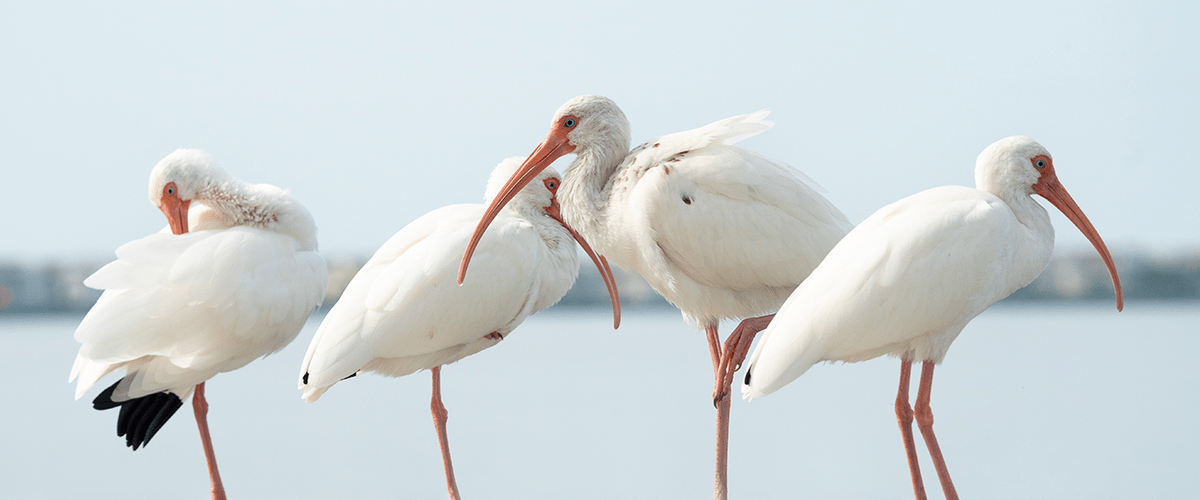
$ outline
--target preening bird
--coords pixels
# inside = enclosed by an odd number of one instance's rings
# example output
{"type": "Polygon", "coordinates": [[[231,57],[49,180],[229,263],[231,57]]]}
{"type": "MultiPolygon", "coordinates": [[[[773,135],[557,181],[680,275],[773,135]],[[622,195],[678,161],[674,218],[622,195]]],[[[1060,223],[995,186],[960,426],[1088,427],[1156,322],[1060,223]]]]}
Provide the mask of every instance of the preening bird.
{"type": "Polygon", "coordinates": [[[93,399],[95,409],[120,408],[116,431],[134,451],[147,443],[194,392],[193,405],[210,469],[214,498],[224,498],[206,422],[205,381],[222,372],[236,370],[257,358],[279,351],[291,342],[325,295],[327,280],[326,264],[318,252],[313,217],[284,190],[267,184],[248,184],[231,178],[203,150],[179,149],[160,161],[152,170],[149,183],[149,200],[167,216],[169,227],[160,232],[126,244],[116,250],[117,258],[86,279],[84,285],[104,292],[79,325],[74,337],[81,345],[69,380],[77,380],[77,399],[103,377],[120,369],[126,374],[93,399]]]}
{"type": "MultiPolygon", "coordinates": [[[[786,299],[852,226],[841,212],[817,192],[811,179],[784,163],[730,144],[770,128],[765,111],[721,120],[707,126],[650,140],[630,151],[630,124],[619,107],[606,97],[587,95],[571,99],[555,112],[549,133],[495,197],[473,236],[478,240],[504,205],[556,159],[571,152],[577,155],[565,172],[559,198],[565,220],[614,263],[644,277],[654,290],[680,309],[687,321],[706,332],[714,371],[713,403],[717,408],[715,498],[726,498],[729,385],[755,334],[786,299]],[[728,337],[723,350],[717,331],[720,320],[748,318],[728,337]]],[[[470,258],[469,249],[460,267],[459,283],[470,284],[476,277],[464,280],[470,258]]]]}
{"type": "MultiPolygon", "coordinates": [[[[431,408],[442,452],[450,498],[460,498],[450,458],[446,426],[447,413],[440,396],[440,367],[498,344],[531,315],[556,303],[567,293],[578,275],[579,263],[574,243],[578,241],[600,270],[614,305],[614,328],[619,324],[619,301],[609,265],[563,222],[555,193],[561,188],[558,174],[550,168],[537,176],[534,182],[513,196],[511,207],[497,214],[495,225],[475,246],[475,279],[460,287],[454,282],[460,255],[485,209],[481,204],[452,205],[432,211],[407,225],[383,245],[348,284],[342,296],[325,317],[309,347],[300,372],[300,388],[306,401],[315,401],[336,382],[364,372],[375,372],[395,378],[429,368],[433,381],[431,408]]],[[[500,163],[491,175],[485,198],[490,201],[523,158],[515,157],[500,163]]]]}
{"type": "Polygon", "coordinates": [[[788,299],[765,330],[749,362],[742,389],[744,397],[752,399],[772,393],[805,373],[811,366],[822,361],[856,362],[884,355],[901,357],[901,381],[895,406],[904,441],[916,497],[925,497],[911,425],[914,415],[928,447],[947,498],[958,498],[932,429],[933,416],[929,406],[934,364],[941,363],[951,344],[967,324],[989,306],[1034,280],[1049,265],[1055,236],[1047,211],[1031,197],[1035,193],[1049,200],[1092,242],[1110,272],[1119,311],[1124,303],[1116,267],[1101,237],[1058,179],[1049,151],[1032,139],[1015,135],[990,145],[977,158],[975,173],[977,189],[955,186],[935,188],[911,196],[880,209],[849,233],[788,299]],[[909,405],[908,391],[911,363],[924,363],[915,408],[909,405]]]}

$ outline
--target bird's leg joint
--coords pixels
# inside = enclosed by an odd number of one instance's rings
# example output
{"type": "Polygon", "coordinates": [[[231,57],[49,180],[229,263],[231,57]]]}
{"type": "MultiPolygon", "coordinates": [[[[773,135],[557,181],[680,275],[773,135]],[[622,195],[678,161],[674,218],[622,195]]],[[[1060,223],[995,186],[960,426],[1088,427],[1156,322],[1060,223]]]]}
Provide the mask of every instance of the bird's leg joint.
{"type": "Polygon", "coordinates": [[[912,411],[918,426],[923,429],[931,428],[934,420],[933,413],[928,401],[923,401],[919,398],[912,411]]]}
{"type": "Polygon", "coordinates": [[[912,422],[914,419],[914,412],[908,401],[899,397],[895,401],[895,410],[898,422],[902,426],[911,426],[912,422]]]}

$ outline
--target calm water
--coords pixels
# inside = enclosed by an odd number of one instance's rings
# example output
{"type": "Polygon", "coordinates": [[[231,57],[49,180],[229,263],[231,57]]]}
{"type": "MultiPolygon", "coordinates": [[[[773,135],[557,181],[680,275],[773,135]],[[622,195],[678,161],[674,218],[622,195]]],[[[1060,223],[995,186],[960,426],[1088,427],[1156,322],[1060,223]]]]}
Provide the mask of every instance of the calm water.
{"type": "MultiPolygon", "coordinates": [[[[1110,303],[1070,308],[1040,308],[1014,304],[991,309],[966,328],[936,373],[933,397],[937,431],[958,490],[964,498],[1200,498],[1200,362],[1200,304],[1134,303],[1118,314],[1110,303]]],[[[621,330],[614,332],[604,310],[554,309],[532,318],[500,345],[443,370],[444,397],[450,412],[449,432],[460,488],[466,499],[516,499],[711,498],[712,448],[711,366],[703,336],[685,325],[674,310],[627,311],[621,330]]],[[[317,323],[314,319],[286,351],[209,381],[210,423],[227,492],[236,499],[297,498],[446,498],[440,460],[429,412],[429,375],[423,372],[396,380],[369,375],[341,382],[316,403],[303,404],[295,387],[299,364],[317,323]]],[[[0,316],[0,367],[5,383],[0,431],[0,482],[4,498],[207,498],[207,474],[189,404],[145,448],[132,453],[115,434],[116,411],[96,412],[89,407],[98,387],[76,402],[67,379],[78,346],[71,336],[81,316],[0,316]]],[[[895,359],[878,359],[853,365],[820,365],[782,391],[752,403],[735,400],[731,433],[730,488],[733,498],[912,498],[903,453],[892,409],[899,369],[895,359]]],[[[931,465],[923,463],[931,498],[940,497],[931,465]]]]}

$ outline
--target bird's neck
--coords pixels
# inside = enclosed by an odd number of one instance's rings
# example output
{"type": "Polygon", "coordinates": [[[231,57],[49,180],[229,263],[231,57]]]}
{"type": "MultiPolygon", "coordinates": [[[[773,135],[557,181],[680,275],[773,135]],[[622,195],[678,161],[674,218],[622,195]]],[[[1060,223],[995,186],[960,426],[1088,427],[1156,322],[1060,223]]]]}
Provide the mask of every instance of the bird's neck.
{"type": "Polygon", "coordinates": [[[1023,229],[1016,244],[1013,259],[1021,262],[1015,262],[1009,267],[1022,275],[1010,277],[1017,289],[1031,282],[1048,266],[1053,253],[1054,241],[1054,229],[1047,211],[1032,195],[1025,193],[1010,193],[1002,198],[1010,208],[1023,229]]]}
{"type": "Polygon", "coordinates": [[[315,251],[317,247],[315,223],[310,213],[302,206],[292,200],[285,190],[265,184],[254,185],[232,180],[212,187],[202,194],[201,202],[214,209],[228,226],[246,226],[255,227],[291,236],[297,240],[301,250],[315,251]]]}
{"type": "Polygon", "coordinates": [[[598,145],[577,151],[577,157],[566,170],[561,188],[558,196],[562,207],[563,216],[567,223],[593,245],[601,245],[604,238],[604,224],[607,218],[609,201],[620,164],[628,153],[629,145],[627,139],[623,141],[613,141],[605,147],[598,145]]]}

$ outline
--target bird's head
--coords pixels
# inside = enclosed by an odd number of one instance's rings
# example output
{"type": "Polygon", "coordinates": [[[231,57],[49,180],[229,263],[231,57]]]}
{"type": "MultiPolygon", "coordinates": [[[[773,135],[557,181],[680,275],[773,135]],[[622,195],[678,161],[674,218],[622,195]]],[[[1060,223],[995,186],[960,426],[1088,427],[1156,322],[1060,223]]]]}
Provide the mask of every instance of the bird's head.
{"type": "MultiPolygon", "coordinates": [[[[554,168],[546,168],[540,172],[524,187],[512,196],[506,207],[512,210],[525,214],[533,214],[553,204],[557,206],[555,196],[561,177],[554,168]]],[[[525,159],[524,157],[510,157],[500,162],[490,175],[485,192],[484,204],[491,204],[498,196],[509,179],[520,166],[525,159]]]]}
{"type": "Polygon", "coordinates": [[[173,233],[180,234],[188,232],[188,210],[192,201],[200,197],[211,188],[212,184],[228,177],[224,171],[214,163],[210,155],[200,149],[184,149],[180,148],[157,163],[151,172],[149,184],[149,198],[152,204],[160,209],[167,218],[173,233]]]}
{"type": "Polygon", "coordinates": [[[502,208],[506,207],[527,217],[549,216],[570,234],[596,265],[609,292],[614,311],[614,328],[619,327],[620,315],[619,298],[613,274],[605,259],[594,252],[584,238],[568,225],[563,218],[557,198],[558,190],[561,185],[561,177],[554,168],[543,167],[515,192],[511,191],[512,180],[522,165],[523,157],[511,157],[499,163],[490,176],[485,195],[485,201],[489,204],[488,209],[468,243],[458,275],[458,284],[462,284],[469,261],[488,226],[502,208]]]}
{"type": "Polygon", "coordinates": [[[555,158],[580,149],[586,150],[611,144],[621,145],[621,156],[627,153],[630,134],[630,125],[622,110],[612,100],[602,96],[584,95],[572,99],[563,104],[555,113],[551,122],[551,126],[543,145],[551,145],[565,151],[559,154],[555,158]]]}
{"type": "Polygon", "coordinates": [[[978,156],[975,174],[978,189],[992,193],[1009,203],[1021,197],[1037,194],[1048,200],[1068,218],[1091,242],[1108,268],[1114,287],[1118,310],[1123,309],[1123,296],[1118,275],[1112,257],[1098,232],[1058,179],[1050,153],[1036,141],[1024,136],[1012,136],[993,143],[978,156]]]}

